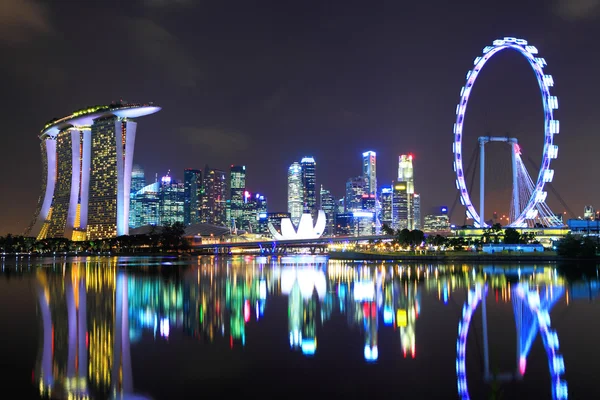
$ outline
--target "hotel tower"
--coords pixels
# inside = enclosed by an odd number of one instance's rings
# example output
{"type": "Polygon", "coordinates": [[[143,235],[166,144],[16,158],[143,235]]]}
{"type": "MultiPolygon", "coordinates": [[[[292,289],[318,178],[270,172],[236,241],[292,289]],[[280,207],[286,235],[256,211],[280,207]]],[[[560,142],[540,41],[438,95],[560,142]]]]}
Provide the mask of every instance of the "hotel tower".
{"type": "Polygon", "coordinates": [[[26,233],[39,239],[63,237],[74,240],[95,240],[128,234],[131,175],[137,123],[134,119],[158,112],[162,108],[149,104],[130,104],[117,103],[109,105],[96,106],[76,111],[65,117],[49,121],[40,133],[43,167],[42,191],[34,218],[26,233]]]}

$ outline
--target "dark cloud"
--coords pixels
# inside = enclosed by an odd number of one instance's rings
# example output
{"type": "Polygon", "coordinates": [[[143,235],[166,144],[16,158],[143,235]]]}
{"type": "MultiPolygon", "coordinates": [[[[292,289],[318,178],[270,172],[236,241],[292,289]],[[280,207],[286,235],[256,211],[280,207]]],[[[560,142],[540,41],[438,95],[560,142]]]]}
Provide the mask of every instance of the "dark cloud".
{"type": "Polygon", "coordinates": [[[230,155],[247,149],[249,144],[248,137],[239,132],[213,127],[182,127],[180,132],[186,142],[191,145],[199,146],[205,154],[214,153],[219,156],[230,155]]]}
{"type": "Polygon", "coordinates": [[[590,19],[594,19],[600,16],[600,0],[556,0],[554,6],[554,10],[556,14],[565,19],[570,21],[574,21],[590,19]]]}
{"type": "Polygon", "coordinates": [[[192,57],[189,56],[190,52],[183,47],[175,36],[157,23],[147,18],[128,18],[125,22],[127,29],[131,32],[130,38],[133,42],[134,47],[140,51],[147,60],[155,65],[160,66],[172,81],[180,86],[191,87],[196,86],[200,76],[199,69],[192,57]]]}
{"type": "Polygon", "coordinates": [[[32,0],[2,0],[0,3],[0,41],[4,42],[10,45],[15,45],[32,40],[36,35],[53,33],[54,29],[48,15],[47,10],[44,6],[37,2],[32,0]]]}
{"type": "Polygon", "coordinates": [[[195,0],[142,0],[142,3],[147,7],[155,8],[176,7],[185,7],[192,6],[198,2],[195,0]]]}

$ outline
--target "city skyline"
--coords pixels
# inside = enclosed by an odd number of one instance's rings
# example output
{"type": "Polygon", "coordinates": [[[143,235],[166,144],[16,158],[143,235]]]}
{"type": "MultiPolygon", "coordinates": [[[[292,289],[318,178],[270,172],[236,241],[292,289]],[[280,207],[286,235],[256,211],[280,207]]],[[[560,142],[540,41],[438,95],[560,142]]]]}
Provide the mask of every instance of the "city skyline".
{"type": "MultiPolygon", "coordinates": [[[[412,7],[372,5],[368,10],[352,0],[336,11],[322,4],[299,14],[285,6],[265,7],[260,13],[243,4],[233,10],[218,6],[204,8],[194,1],[132,2],[126,5],[111,1],[103,2],[103,8],[74,5],[63,11],[49,2],[27,0],[31,7],[21,13],[20,1],[8,0],[2,5],[5,34],[0,44],[6,55],[4,91],[13,101],[1,110],[5,128],[0,165],[7,173],[0,188],[0,234],[20,234],[27,228],[36,205],[43,170],[36,135],[45,120],[82,106],[121,99],[151,99],[164,106],[136,140],[135,163],[144,165],[149,175],[170,169],[199,168],[207,164],[225,170],[232,164],[245,166],[252,172],[246,184],[267,194],[271,209],[285,211],[286,192],[283,186],[289,163],[309,153],[318,161],[317,188],[322,184],[338,198],[348,177],[360,174],[360,152],[371,149],[378,154],[378,186],[393,180],[395,159],[399,154],[414,153],[423,211],[444,204],[451,208],[456,196],[451,151],[453,117],[461,86],[473,60],[490,41],[506,36],[523,37],[540,49],[556,82],[555,91],[561,102],[557,112],[562,134],[555,140],[562,150],[555,164],[556,173],[553,185],[577,217],[586,205],[599,206],[600,188],[582,183],[572,186],[573,178],[596,168],[593,150],[599,145],[592,117],[599,104],[593,89],[598,86],[597,20],[599,8],[577,8],[577,2],[554,1],[542,7],[514,2],[494,6],[467,2],[461,7],[440,2],[412,7]],[[109,56],[99,60],[88,42],[119,40],[132,41],[109,56]],[[109,16],[129,33],[127,40],[99,29],[109,16]],[[77,56],[78,63],[67,63],[68,55],[77,56]]],[[[465,154],[477,145],[476,137],[485,134],[516,136],[525,152],[538,162],[541,155],[543,123],[538,87],[529,67],[517,54],[500,54],[487,65],[474,91],[465,126],[465,154]]],[[[509,187],[501,180],[487,187],[498,201],[485,205],[488,212],[508,213],[509,187]]],[[[491,163],[503,164],[510,157],[490,147],[486,156],[491,163]]],[[[558,215],[566,210],[549,191],[548,204],[558,215]]],[[[451,215],[455,223],[463,219],[460,205],[451,215]]]]}

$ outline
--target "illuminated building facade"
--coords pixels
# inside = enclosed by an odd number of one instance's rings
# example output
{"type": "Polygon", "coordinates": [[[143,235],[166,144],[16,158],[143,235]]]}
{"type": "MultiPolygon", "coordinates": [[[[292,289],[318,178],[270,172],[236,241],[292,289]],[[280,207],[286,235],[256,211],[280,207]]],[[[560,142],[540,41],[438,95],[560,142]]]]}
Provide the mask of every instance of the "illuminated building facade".
{"type": "Polygon", "coordinates": [[[304,157],[301,161],[301,167],[303,194],[303,213],[311,213],[314,219],[317,210],[316,205],[316,163],[313,157],[304,157]]]}
{"type": "Polygon", "coordinates": [[[141,189],[146,186],[146,182],[144,170],[140,165],[135,164],[132,169],[131,180],[131,193],[135,193],[141,189]]]}
{"type": "Polygon", "coordinates": [[[420,195],[415,194],[414,184],[413,159],[413,155],[402,155],[399,157],[398,180],[393,183],[392,188],[393,192],[392,197],[392,228],[401,230],[406,229],[412,230],[421,228],[420,205],[420,195]]]}
{"type": "Polygon", "coordinates": [[[393,183],[392,188],[393,188],[392,203],[392,228],[396,230],[411,229],[413,223],[412,218],[412,196],[408,191],[408,186],[406,182],[398,181],[393,183]]]}
{"type": "Polygon", "coordinates": [[[158,112],[161,108],[150,104],[130,104],[116,103],[111,105],[97,106],[77,111],[65,117],[49,121],[40,133],[42,156],[44,166],[42,194],[33,220],[26,233],[39,239],[54,237],[64,237],[75,240],[107,238],[127,234],[129,227],[129,213],[134,146],[137,124],[134,119],[158,112]]]}
{"type": "Polygon", "coordinates": [[[349,178],[346,184],[345,201],[345,211],[347,212],[358,211],[362,210],[362,198],[364,194],[368,194],[368,180],[363,176],[357,176],[359,177],[349,178]]]}
{"type": "Polygon", "coordinates": [[[202,199],[202,211],[201,222],[222,226],[228,226],[226,216],[227,185],[225,172],[221,170],[210,168],[206,165],[204,173],[204,193],[202,199]]]}
{"type": "Polygon", "coordinates": [[[392,198],[393,196],[391,187],[382,187],[379,199],[380,199],[381,209],[381,223],[391,227],[392,225],[392,198]]]}
{"type": "Polygon", "coordinates": [[[184,224],[188,225],[200,223],[202,192],[203,181],[202,178],[202,173],[200,170],[192,169],[184,169],[184,224]]]}
{"type": "Polygon", "coordinates": [[[246,166],[238,166],[232,165],[230,168],[230,178],[229,182],[230,189],[229,206],[230,210],[229,217],[229,222],[232,228],[236,227],[238,229],[242,228],[243,223],[242,223],[244,212],[244,206],[246,202],[245,194],[246,190],[246,166]]]}
{"type": "Polygon", "coordinates": [[[421,218],[421,201],[420,194],[415,193],[414,195],[413,193],[413,204],[412,202],[413,210],[413,229],[418,229],[418,230],[422,229],[421,218]]]}
{"type": "Polygon", "coordinates": [[[171,225],[177,222],[180,223],[184,223],[185,186],[184,183],[177,181],[167,174],[161,178],[159,193],[159,201],[160,209],[159,213],[160,217],[160,225],[171,225]]]}
{"type": "Polygon", "coordinates": [[[409,193],[414,193],[414,183],[413,162],[412,164],[413,159],[412,155],[399,155],[398,182],[406,182],[407,184],[409,193]]]}
{"type": "Polygon", "coordinates": [[[252,193],[244,190],[244,202],[242,206],[242,214],[240,218],[240,226],[237,227],[243,229],[250,233],[266,233],[266,230],[259,229],[259,222],[261,214],[265,216],[267,215],[267,198],[259,193],[252,193]]]}
{"type": "Polygon", "coordinates": [[[362,154],[363,160],[363,176],[367,179],[367,184],[366,189],[368,194],[376,195],[377,193],[376,163],[376,153],[373,151],[367,151],[362,154]]]}
{"type": "Polygon", "coordinates": [[[436,214],[430,214],[425,216],[424,221],[424,225],[423,230],[427,233],[431,233],[450,234],[450,223],[448,213],[448,209],[446,206],[442,206],[436,214]]]}
{"type": "Polygon", "coordinates": [[[324,234],[326,236],[330,236],[334,235],[335,231],[334,232],[335,217],[337,209],[335,199],[329,190],[324,189],[322,184],[321,186],[320,191],[320,207],[325,213],[327,220],[327,222],[324,234]]]}
{"type": "Polygon", "coordinates": [[[130,228],[132,229],[147,225],[160,225],[160,182],[155,182],[142,188],[132,195],[130,214],[130,228]]]}
{"type": "Polygon", "coordinates": [[[287,198],[288,208],[288,213],[290,214],[292,223],[297,227],[304,210],[304,199],[303,178],[302,167],[299,163],[295,162],[288,168],[288,194],[287,198]]]}

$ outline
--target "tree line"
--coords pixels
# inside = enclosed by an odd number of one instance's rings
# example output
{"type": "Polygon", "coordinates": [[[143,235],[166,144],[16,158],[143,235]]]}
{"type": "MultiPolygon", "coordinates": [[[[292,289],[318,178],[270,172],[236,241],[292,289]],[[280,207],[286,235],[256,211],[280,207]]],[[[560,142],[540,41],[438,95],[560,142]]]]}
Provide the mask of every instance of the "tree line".
{"type": "Polygon", "coordinates": [[[443,247],[462,248],[468,246],[480,246],[484,244],[497,244],[501,243],[508,244],[535,244],[539,243],[536,239],[535,234],[531,232],[525,233],[521,233],[515,228],[507,228],[503,229],[499,223],[483,230],[483,234],[479,237],[448,237],[440,235],[426,235],[420,230],[410,230],[406,229],[398,230],[394,230],[385,223],[382,227],[383,233],[390,236],[394,236],[394,243],[413,248],[424,244],[429,245],[443,247]]]}
{"type": "Polygon", "coordinates": [[[49,238],[38,240],[34,237],[12,235],[0,236],[0,253],[7,254],[25,254],[52,255],[56,253],[81,253],[88,254],[113,252],[120,253],[165,252],[173,252],[186,251],[190,249],[190,244],[184,237],[185,227],[183,223],[177,222],[173,224],[153,228],[148,234],[132,235],[126,235],[99,240],[74,241],[66,238],[49,238]]]}

